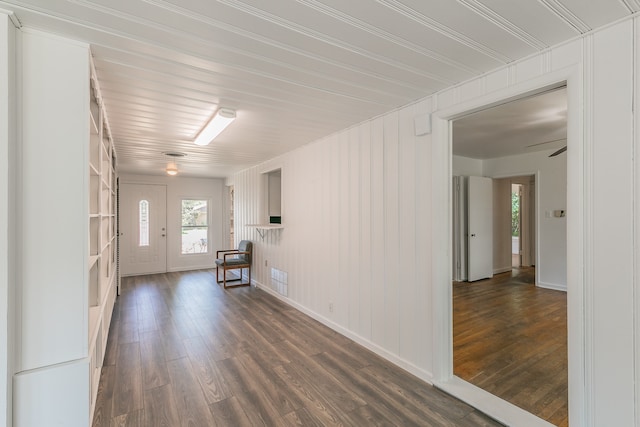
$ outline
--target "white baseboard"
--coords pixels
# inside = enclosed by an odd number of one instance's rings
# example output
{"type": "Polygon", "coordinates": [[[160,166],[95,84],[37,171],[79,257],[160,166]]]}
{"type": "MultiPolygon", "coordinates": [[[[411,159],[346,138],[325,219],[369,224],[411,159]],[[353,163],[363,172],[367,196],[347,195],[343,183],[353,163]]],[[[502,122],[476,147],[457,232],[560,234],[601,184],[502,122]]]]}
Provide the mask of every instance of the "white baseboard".
{"type": "Polygon", "coordinates": [[[552,427],[553,425],[546,421],[504,400],[457,377],[453,377],[446,381],[438,382],[433,384],[438,388],[450,394],[476,408],[503,424],[509,426],[546,427],[552,427]]]}
{"type": "Polygon", "coordinates": [[[556,284],[538,281],[536,284],[537,287],[548,289],[562,291],[566,292],[568,290],[567,289],[566,285],[556,284]]]}
{"type": "Polygon", "coordinates": [[[282,296],[270,288],[253,279],[251,284],[262,290],[321,323],[344,336],[351,339],[355,342],[370,350],[379,356],[430,384],[433,384],[433,374],[394,354],[389,352],[383,348],[363,337],[350,331],[319,314],[301,305],[287,297],[282,296]]]}
{"type": "Polygon", "coordinates": [[[510,271],[512,270],[512,267],[510,266],[508,267],[504,267],[498,268],[493,270],[493,275],[498,274],[510,271]]]}

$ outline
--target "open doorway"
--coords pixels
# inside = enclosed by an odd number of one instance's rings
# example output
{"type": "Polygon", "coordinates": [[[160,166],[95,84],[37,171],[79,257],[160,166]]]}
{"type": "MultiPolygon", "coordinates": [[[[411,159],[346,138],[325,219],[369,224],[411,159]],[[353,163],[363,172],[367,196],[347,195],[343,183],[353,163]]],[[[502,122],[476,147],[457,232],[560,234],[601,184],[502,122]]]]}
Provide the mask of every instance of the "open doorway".
{"type": "MultiPolygon", "coordinates": [[[[452,284],[453,323],[453,374],[555,425],[568,425],[568,406],[566,284],[566,222],[552,214],[566,208],[566,157],[551,156],[566,145],[567,99],[566,88],[555,88],[549,91],[461,117],[453,122],[453,175],[467,181],[478,175],[493,182],[492,203],[483,204],[493,218],[491,246],[478,249],[467,243],[466,250],[456,251],[456,239],[462,237],[462,247],[479,233],[467,222],[467,235],[456,234],[456,213],[471,218],[478,215],[470,210],[473,205],[469,202],[466,210],[458,210],[460,194],[453,190],[454,267],[456,253],[465,253],[467,266],[472,266],[475,253],[493,253],[493,274],[490,278],[471,282],[472,276],[452,284]],[[543,273],[541,282],[536,279],[538,267],[543,273]],[[558,246],[557,236],[563,236],[565,241],[558,246]],[[563,266],[553,262],[560,259],[563,266]]],[[[471,189],[467,189],[467,200],[472,200],[471,189]]]]}
{"type": "Polygon", "coordinates": [[[511,183],[511,211],[510,209],[511,216],[511,259],[513,268],[519,268],[522,264],[522,243],[521,228],[522,218],[521,211],[523,191],[522,184],[511,183]]]}

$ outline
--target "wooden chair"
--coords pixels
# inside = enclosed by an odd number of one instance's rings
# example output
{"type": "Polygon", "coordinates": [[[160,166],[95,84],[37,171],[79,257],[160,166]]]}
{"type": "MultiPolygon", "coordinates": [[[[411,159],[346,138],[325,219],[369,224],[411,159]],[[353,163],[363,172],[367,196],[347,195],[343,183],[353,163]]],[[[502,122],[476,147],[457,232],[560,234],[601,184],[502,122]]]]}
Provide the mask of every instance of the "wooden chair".
{"type": "Polygon", "coordinates": [[[244,240],[239,243],[238,249],[221,250],[216,252],[216,277],[217,283],[223,283],[224,288],[240,286],[249,286],[251,282],[252,245],[252,241],[244,240]],[[227,270],[239,270],[239,278],[227,280],[227,270]],[[242,282],[243,270],[248,268],[248,282],[242,282]],[[239,280],[241,283],[233,285],[227,285],[228,282],[234,282],[239,280]],[[219,277],[219,272],[220,268],[223,273],[222,281],[219,277]]]}

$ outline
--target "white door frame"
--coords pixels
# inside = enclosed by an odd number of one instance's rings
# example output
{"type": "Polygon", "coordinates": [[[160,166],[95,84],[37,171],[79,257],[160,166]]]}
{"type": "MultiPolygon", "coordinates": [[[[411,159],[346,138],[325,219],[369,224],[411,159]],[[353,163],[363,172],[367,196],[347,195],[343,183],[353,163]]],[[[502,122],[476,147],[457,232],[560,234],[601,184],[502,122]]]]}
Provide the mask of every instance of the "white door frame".
{"type": "Polygon", "coordinates": [[[592,360],[594,353],[592,343],[586,338],[592,327],[586,320],[591,314],[589,305],[585,303],[585,295],[589,293],[583,271],[587,255],[585,249],[586,226],[589,215],[586,202],[584,170],[587,163],[584,134],[584,120],[582,112],[584,93],[582,73],[579,65],[565,68],[444,109],[436,109],[432,115],[433,128],[431,169],[432,187],[432,242],[431,263],[432,267],[433,359],[433,384],[508,425],[551,425],[545,421],[455,376],[453,372],[452,275],[452,214],[451,210],[452,142],[452,120],[475,111],[528,96],[552,87],[567,84],[568,109],[567,132],[567,209],[570,214],[567,218],[567,301],[568,342],[569,416],[573,425],[589,425],[591,401],[592,379],[586,369],[586,360],[592,360]]]}

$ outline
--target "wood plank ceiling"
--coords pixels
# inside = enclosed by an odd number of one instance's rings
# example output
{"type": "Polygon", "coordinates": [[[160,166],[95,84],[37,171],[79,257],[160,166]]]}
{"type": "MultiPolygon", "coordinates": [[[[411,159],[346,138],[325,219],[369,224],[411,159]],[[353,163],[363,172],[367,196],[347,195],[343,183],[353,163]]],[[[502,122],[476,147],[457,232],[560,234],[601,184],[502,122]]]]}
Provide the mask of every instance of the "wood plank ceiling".
{"type": "Polygon", "coordinates": [[[640,0],[220,0],[0,0],[0,8],[12,11],[23,27],[43,30],[90,43],[121,172],[163,174],[167,163],[166,151],[181,151],[188,155],[177,163],[183,176],[223,177],[478,75],[639,11],[640,0]],[[237,110],[237,120],[209,146],[196,146],[191,142],[219,107],[237,110]]]}

